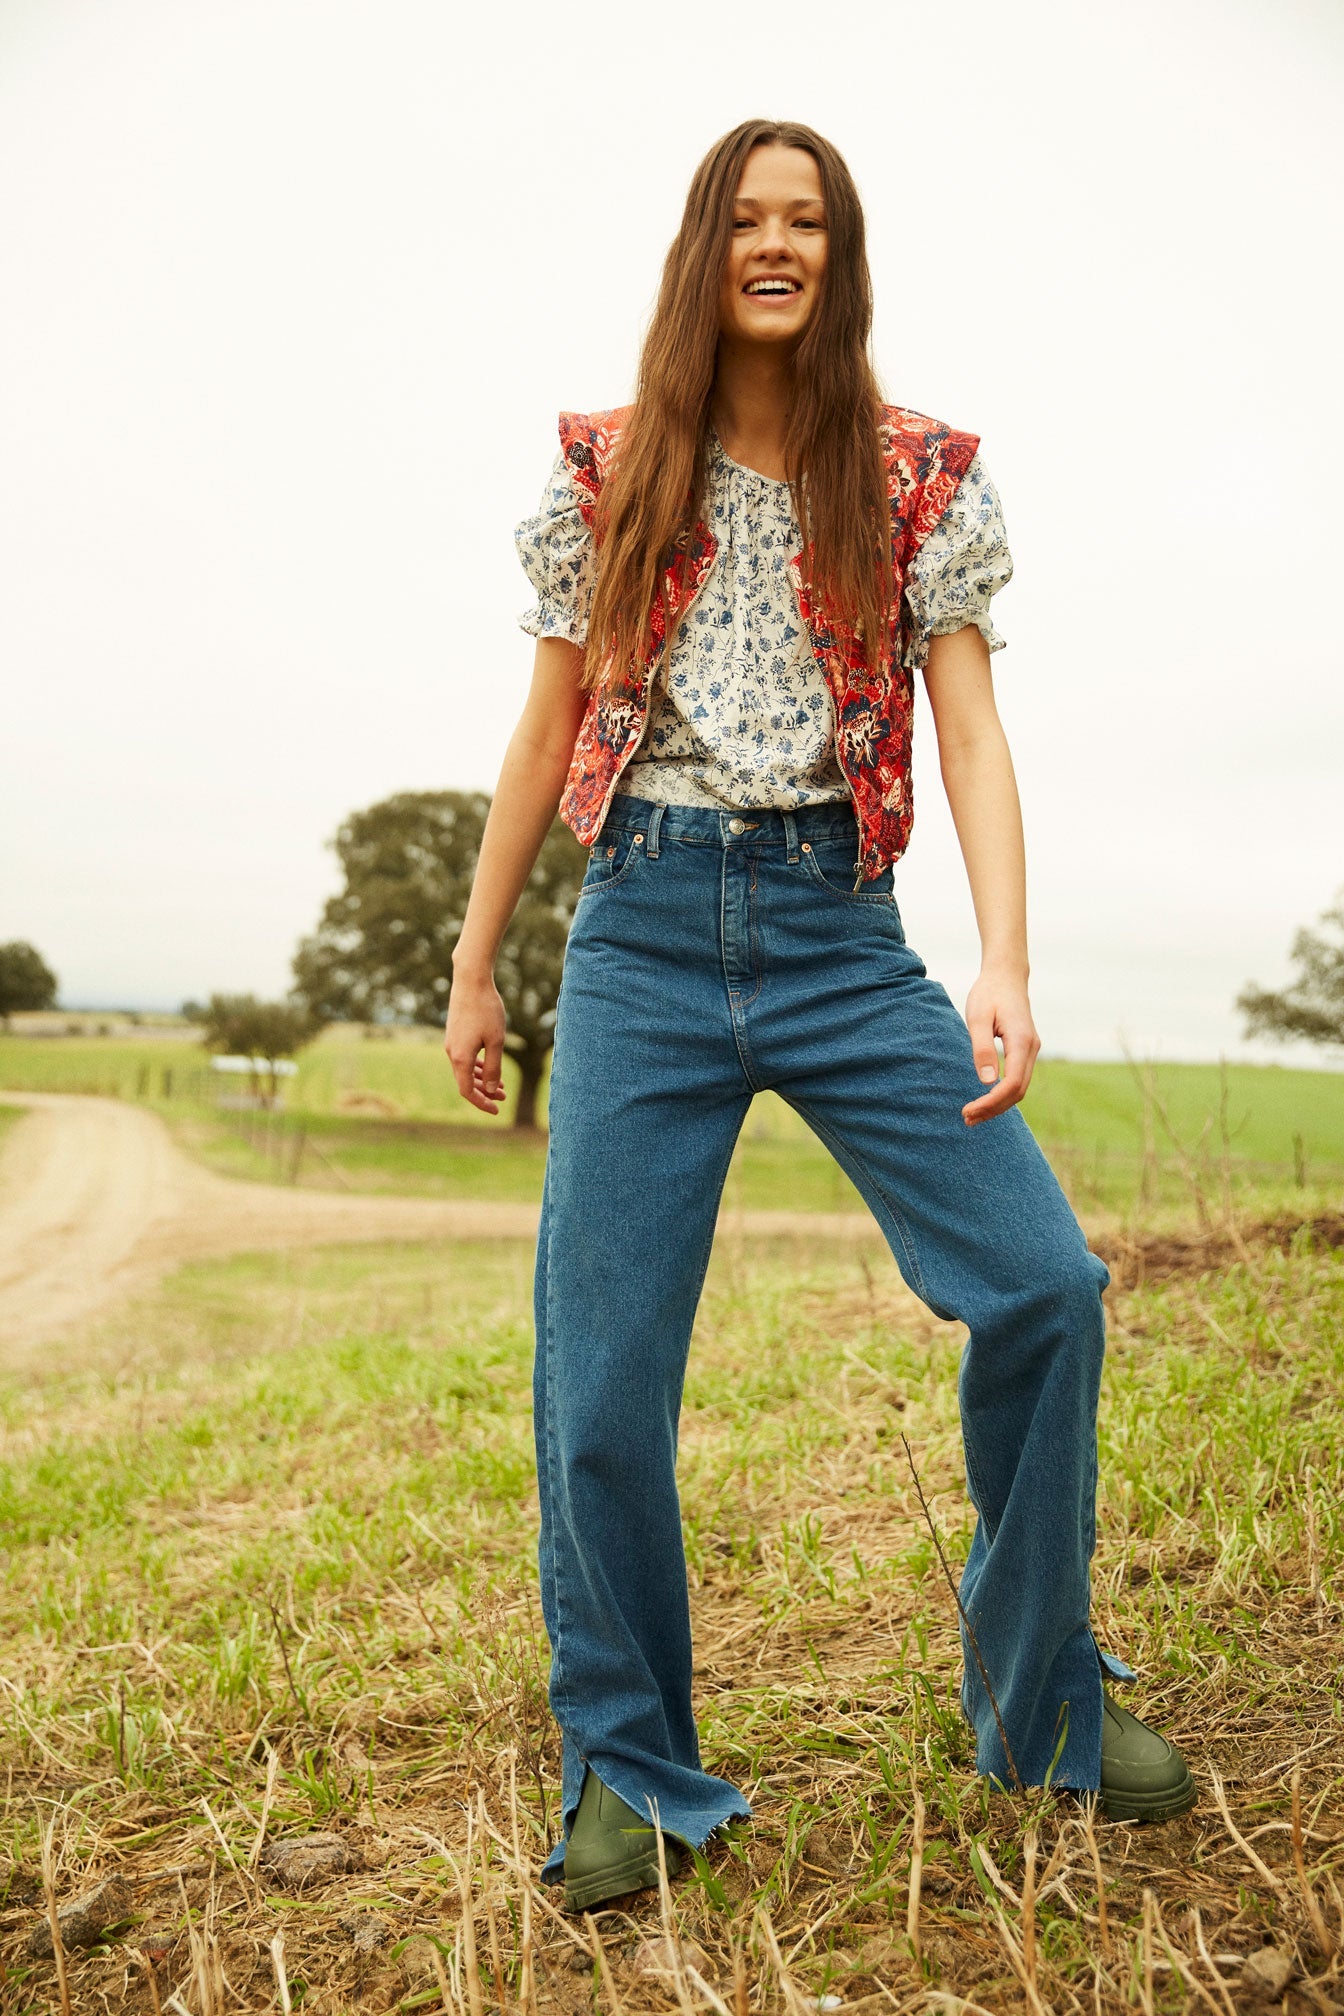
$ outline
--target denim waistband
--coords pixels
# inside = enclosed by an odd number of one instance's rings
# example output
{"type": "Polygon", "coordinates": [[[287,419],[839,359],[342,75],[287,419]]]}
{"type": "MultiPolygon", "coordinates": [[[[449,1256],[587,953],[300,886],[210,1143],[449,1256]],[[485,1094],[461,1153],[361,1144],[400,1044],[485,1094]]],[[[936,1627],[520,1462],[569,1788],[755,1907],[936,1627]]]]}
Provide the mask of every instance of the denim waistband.
{"type": "Polygon", "coordinates": [[[797,851],[799,837],[815,842],[839,840],[858,848],[858,824],[852,800],[806,805],[788,810],[772,807],[735,807],[711,808],[679,804],[662,804],[633,794],[619,793],[614,796],[599,837],[637,831],[649,834],[651,855],[661,841],[681,839],[729,847],[783,844],[791,856],[797,851]]]}

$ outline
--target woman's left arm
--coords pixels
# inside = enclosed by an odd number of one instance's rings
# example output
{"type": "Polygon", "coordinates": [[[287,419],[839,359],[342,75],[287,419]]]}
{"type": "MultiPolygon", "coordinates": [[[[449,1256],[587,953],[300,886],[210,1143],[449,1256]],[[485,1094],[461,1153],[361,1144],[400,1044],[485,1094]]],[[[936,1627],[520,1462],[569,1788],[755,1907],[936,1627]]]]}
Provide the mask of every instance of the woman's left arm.
{"type": "Polygon", "coordinates": [[[982,948],[981,971],[967,999],[966,1015],[978,1076],[993,1088],[961,1108],[964,1121],[973,1126],[1002,1112],[1023,1099],[1041,1046],[1029,1005],[1024,846],[1020,805],[1010,752],[995,704],[988,644],[974,625],[931,638],[925,676],[937,732],[942,777],[968,875],[982,948]],[[1000,1079],[995,1036],[1003,1041],[1004,1069],[1000,1079]]]}

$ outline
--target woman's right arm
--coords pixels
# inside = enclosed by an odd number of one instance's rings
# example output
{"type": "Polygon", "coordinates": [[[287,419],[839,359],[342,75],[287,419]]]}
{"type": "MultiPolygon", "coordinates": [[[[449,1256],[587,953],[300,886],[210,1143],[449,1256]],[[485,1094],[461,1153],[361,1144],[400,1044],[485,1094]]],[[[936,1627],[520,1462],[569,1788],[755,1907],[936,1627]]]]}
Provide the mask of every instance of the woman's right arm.
{"type": "Polygon", "coordinates": [[[578,682],[583,650],[563,637],[549,636],[537,640],[531,689],[507,749],[485,827],[463,927],[455,949],[444,1045],[461,1095],[479,1110],[495,1115],[504,1094],[501,1066],[507,1017],[494,980],[494,966],[501,941],[557,811],[587,699],[578,682]]]}

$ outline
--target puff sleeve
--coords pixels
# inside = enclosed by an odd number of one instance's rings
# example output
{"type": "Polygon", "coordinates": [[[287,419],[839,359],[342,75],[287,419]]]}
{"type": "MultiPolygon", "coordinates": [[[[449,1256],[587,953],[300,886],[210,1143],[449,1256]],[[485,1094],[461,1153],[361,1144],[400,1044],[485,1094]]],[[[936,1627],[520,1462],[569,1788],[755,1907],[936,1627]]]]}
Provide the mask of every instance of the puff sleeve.
{"type": "Polygon", "coordinates": [[[518,618],[523,631],[536,637],[563,637],[579,645],[585,643],[595,575],[595,550],[592,532],[584,518],[563,451],[553,465],[537,511],[515,527],[515,543],[520,561],[538,597],[518,618]]]}
{"type": "Polygon", "coordinates": [[[989,612],[990,599],[1011,579],[1013,567],[997,491],[977,451],[972,458],[949,505],[917,553],[904,588],[911,618],[906,662],[921,670],[926,661],[930,639],[972,625],[979,628],[992,652],[1005,647],[1006,640],[996,631],[989,612]]]}

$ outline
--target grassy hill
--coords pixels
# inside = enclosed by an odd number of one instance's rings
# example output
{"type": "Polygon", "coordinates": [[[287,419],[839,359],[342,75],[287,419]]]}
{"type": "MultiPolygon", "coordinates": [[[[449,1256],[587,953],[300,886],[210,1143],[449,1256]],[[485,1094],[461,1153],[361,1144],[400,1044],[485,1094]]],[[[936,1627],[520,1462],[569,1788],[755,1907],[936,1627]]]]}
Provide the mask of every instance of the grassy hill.
{"type": "MultiPolygon", "coordinates": [[[[189,1149],[232,1174],[316,1185],[448,1196],[540,1198],[545,1136],[515,1133],[506,1113],[492,1121],[460,1100],[436,1030],[401,1030],[371,1039],[355,1028],[333,1028],[302,1055],[281,1116],[221,1107],[241,1086],[214,1076],[190,1030],[118,1030],[107,1035],[0,1035],[0,1088],[89,1092],[145,1102],[165,1114],[189,1149]]],[[[1311,1208],[1335,1204],[1344,1190],[1344,1073],[1246,1065],[1120,1064],[1043,1060],[1023,1110],[1079,1211],[1093,1215],[1187,1214],[1255,1199],[1257,1208],[1311,1208]]],[[[862,1209],[861,1201],[832,1158],[783,1100],[763,1093],[750,1109],[729,1180],[729,1200],[750,1208],[862,1209]]]]}

